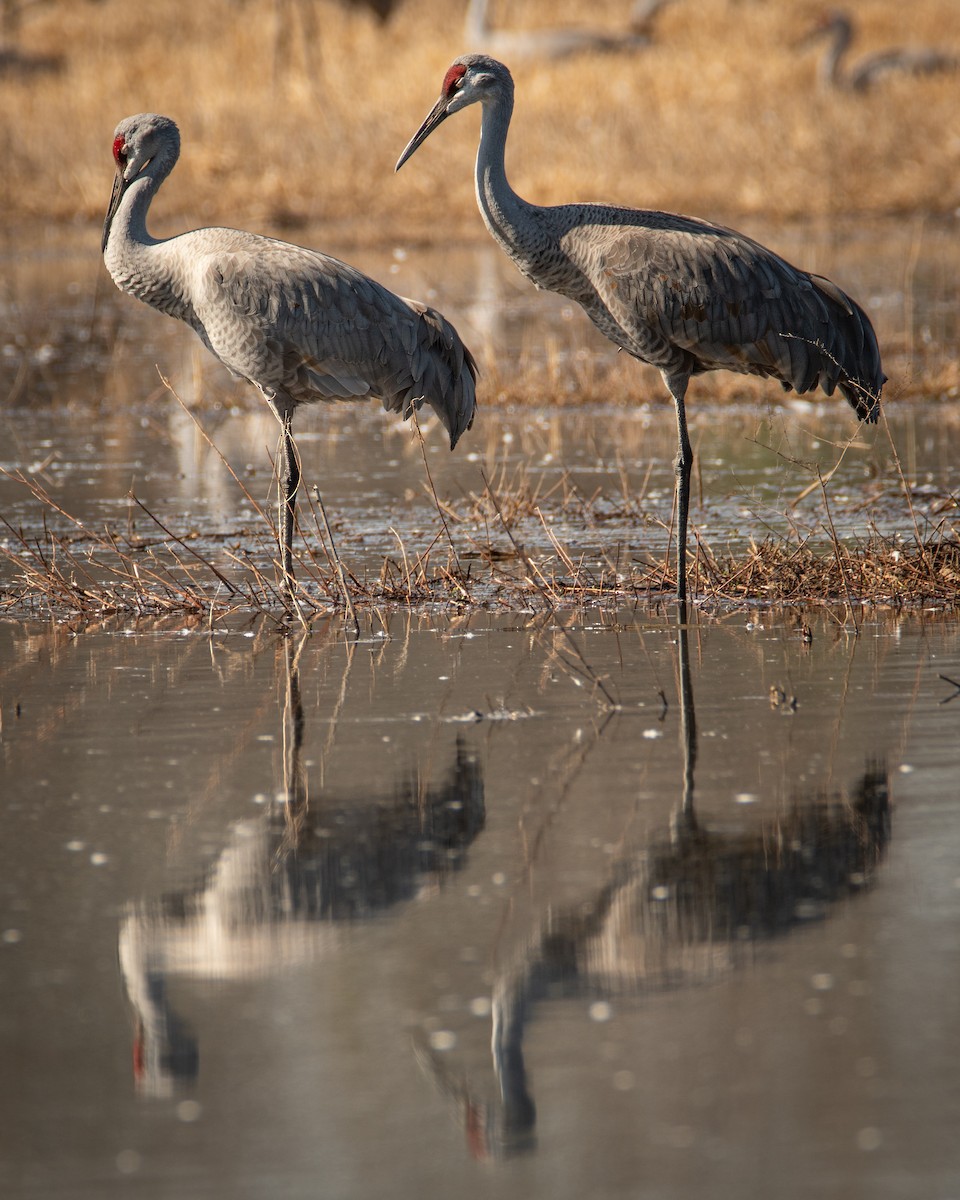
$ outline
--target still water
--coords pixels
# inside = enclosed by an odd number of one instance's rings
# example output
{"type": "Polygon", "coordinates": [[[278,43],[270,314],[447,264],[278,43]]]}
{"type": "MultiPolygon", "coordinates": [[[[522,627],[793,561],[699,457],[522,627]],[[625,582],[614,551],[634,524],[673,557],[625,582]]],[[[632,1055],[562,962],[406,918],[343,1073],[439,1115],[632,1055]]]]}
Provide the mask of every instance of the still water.
{"type": "Polygon", "coordinates": [[[941,675],[960,676],[958,629],[933,616],[867,622],[855,638],[822,613],[805,643],[785,615],[695,622],[682,643],[670,618],[639,610],[603,615],[586,611],[555,625],[478,613],[454,623],[415,613],[383,614],[348,644],[337,622],[298,641],[255,627],[205,632],[171,627],[65,630],[4,623],[2,930],[0,965],[5,1196],[718,1196],[955,1196],[960,1193],[957,975],[960,968],[960,805],[957,784],[957,704],[941,675]]]}
{"type": "MultiPolygon", "coordinates": [[[[64,622],[40,605],[0,621],[0,1193],[21,1200],[115,1197],[580,1197],[682,1200],[698,1196],[960,1198],[960,1021],[955,1000],[960,952],[960,627],[949,610],[693,607],[685,629],[670,604],[650,601],[549,611],[491,590],[472,608],[362,606],[355,640],[335,614],[285,636],[269,618],[64,622]]],[[[225,571],[243,546],[269,559],[269,537],[255,504],[269,505],[276,426],[227,382],[182,329],[98,286],[95,257],[12,256],[2,295],[0,466],[38,481],[62,511],[54,513],[17,481],[0,475],[0,514],[14,530],[88,536],[64,516],[147,543],[157,530],[128,492],[225,571]],[[157,375],[157,365],[199,417],[249,492],[249,499],[157,375]]],[[[558,411],[546,395],[542,406],[484,411],[454,456],[427,423],[424,443],[369,408],[315,410],[297,420],[306,478],[320,485],[346,566],[360,582],[436,544],[440,522],[424,460],[460,553],[490,569],[505,540],[477,499],[494,487],[531,555],[621,562],[668,544],[673,420],[661,405],[558,411]]],[[[850,437],[850,419],[831,402],[711,408],[690,398],[699,469],[693,517],[699,536],[721,548],[772,531],[824,536],[826,513],[810,482],[842,460],[829,485],[830,517],[842,537],[951,532],[960,482],[949,388],[923,404],[899,404],[892,385],[885,428],[850,437]]],[[[913,230],[905,241],[806,245],[805,261],[867,296],[901,376],[921,345],[956,346],[957,304],[947,280],[953,241],[913,230]]],[[[508,357],[554,337],[561,360],[594,351],[562,309],[524,295],[489,255],[447,254],[445,272],[396,252],[369,269],[403,292],[430,298],[508,357]]],[[[16,581],[0,560],[0,594],[16,581]]]]}

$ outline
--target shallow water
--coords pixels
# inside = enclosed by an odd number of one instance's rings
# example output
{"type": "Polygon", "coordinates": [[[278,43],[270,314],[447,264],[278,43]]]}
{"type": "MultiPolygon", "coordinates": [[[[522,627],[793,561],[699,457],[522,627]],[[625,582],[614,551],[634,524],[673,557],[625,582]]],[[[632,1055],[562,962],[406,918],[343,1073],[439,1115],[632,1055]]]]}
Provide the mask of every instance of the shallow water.
{"type": "MultiPolygon", "coordinates": [[[[663,555],[670,544],[673,501],[672,422],[663,411],[586,409],[557,416],[545,410],[497,413],[468,445],[450,454],[436,422],[426,423],[423,449],[410,429],[387,424],[381,413],[368,409],[309,413],[298,439],[306,480],[320,490],[342,560],[361,584],[377,580],[386,558],[406,571],[419,557],[444,556],[452,543],[463,570],[470,565],[478,597],[497,594],[495,580],[517,560],[511,537],[541,564],[545,577],[572,575],[565,562],[625,579],[634,563],[663,555]],[[433,491],[443,500],[444,524],[433,491]]],[[[0,428],[9,434],[0,466],[13,473],[23,467],[63,513],[50,512],[22,483],[0,475],[0,512],[12,528],[41,537],[45,523],[66,538],[80,557],[108,527],[148,565],[175,534],[228,578],[242,584],[248,560],[273,575],[275,490],[269,463],[276,444],[276,422],[260,409],[202,415],[200,425],[174,403],[165,411],[124,412],[91,426],[88,413],[42,411],[0,416],[0,428]]],[[[695,536],[716,552],[744,549],[751,540],[784,535],[828,545],[833,534],[854,541],[876,533],[913,539],[915,518],[925,538],[954,527],[960,470],[940,411],[890,406],[887,428],[868,430],[844,451],[851,430],[845,414],[808,407],[802,415],[728,408],[718,429],[699,414],[692,427],[701,444],[691,516],[695,536]],[[903,480],[895,472],[890,438],[903,452],[903,480]],[[827,475],[842,457],[824,498],[815,471],[827,475]]],[[[325,569],[315,503],[308,491],[299,505],[301,579],[315,595],[305,558],[316,555],[325,569]]],[[[209,570],[198,574],[212,593],[218,583],[209,570]]],[[[6,545],[16,545],[9,528],[0,535],[6,545]]]]}
{"type": "Polygon", "coordinates": [[[5,667],[0,793],[3,797],[2,1090],[5,1195],[42,1196],[672,1195],[954,1195],[960,1186],[955,1078],[960,1045],[953,981],[960,965],[956,716],[943,675],[960,676],[957,626],[931,618],[869,623],[853,638],[821,614],[807,644],[783,617],[693,625],[685,706],[676,630],[668,618],[635,610],[604,618],[586,611],[564,633],[518,617],[476,614],[456,623],[400,612],[369,625],[357,645],[322,627],[300,643],[253,627],[207,634],[173,628],[58,630],[0,626],[5,667]],[[611,712],[589,679],[596,675],[620,708],[611,712]]]}
{"type": "MultiPolygon", "coordinates": [[[[952,1197],[960,1194],[959,1024],[952,986],[959,967],[960,628],[942,611],[692,608],[690,629],[679,629],[670,604],[574,609],[558,617],[505,608],[491,588],[487,610],[366,609],[354,642],[335,615],[285,638],[265,619],[84,624],[0,618],[0,1193],[13,1197],[599,1197],[952,1197]]],[[[246,550],[265,563],[275,424],[208,363],[192,335],[102,287],[94,307],[96,260],[60,250],[11,259],[2,299],[0,467],[27,472],[66,514],[146,545],[161,533],[128,493],[224,571],[246,550]],[[200,418],[250,493],[249,500],[157,375],[157,364],[200,418]]],[[[538,562],[559,564],[548,531],[576,562],[622,564],[667,546],[672,487],[673,419],[648,388],[635,408],[485,410],[453,456],[427,421],[424,444],[373,409],[319,409],[297,415],[306,480],[320,485],[345,563],[360,581],[378,577],[384,558],[428,554],[442,532],[424,456],[459,554],[481,574],[506,535],[474,515],[485,488],[518,502],[510,526],[538,562]]],[[[815,475],[833,468],[853,429],[835,402],[712,408],[691,390],[696,533],[717,549],[785,528],[825,539],[828,517],[815,475]]],[[[956,512],[955,404],[899,404],[891,387],[886,429],[861,431],[828,485],[829,520],[843,537],[932,531],[956,512]]],[[[526,295],[489,255],[453,251],[438,262],[400,253],[362,264],[405,293],[429,297],[507,356],[608,354],[550,298],[526,295]]],[[[899,364],[913,343],[956,344],[957,302],[948,282],[952,242],[914,229],[903,238],[804,241],[804,259],[867,297],[899,364]]],[[[29,536],[79,531],[21,484],[0,475],[0,516],[29,536]]]]}

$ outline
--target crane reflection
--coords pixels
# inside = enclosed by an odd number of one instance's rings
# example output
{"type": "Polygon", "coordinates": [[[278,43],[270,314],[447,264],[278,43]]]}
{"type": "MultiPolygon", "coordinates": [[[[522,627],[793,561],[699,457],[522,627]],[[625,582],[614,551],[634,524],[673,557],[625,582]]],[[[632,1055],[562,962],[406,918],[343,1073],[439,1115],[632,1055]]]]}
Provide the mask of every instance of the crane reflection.
{"type": "Polygon", "coordinates": [[[716,981],[753,960],[758,946],[829,915],[838,903],[869,885],[890,837],[887,769],[883,762],[869,762],[844,791],[794,794],[775,818],[718,830],[699,819],[693,799],[698,747],[685,606],[680,604],[677,649],[682,761],[678,801],[670,827],[621,859],[597,891],[574,905],[547,910],[507,967],[498,972],[491,994],[491,1049],[496,1098],[421,1038],[415,1048],[423,1069],[447,1097],[474,1156],[494,1159],[532,1150],[536,1145],[537,1108],[524,1059],[524,1040],[540,1006],[567,1000],[633,997],[716,981]]]}
{"type": "Polygon", "coordinates": [[[391,789],[359,795],[309,792],[309,772],[302,760],[305,717],[300,684],[299,657],[305,642],[288,639],[277,665],[283,677],[283,785],[277,802],[256,817],[230,823],[222,850],[197,885],[130,906],[122,919],[119,937],[119,967],[135,1019],[134,1074],[141,1095],[165,1098],[196,1077],[199,1063],[197,1040],[169,1003],[168,984],[174,977],[229,981],[264,975],[333,953],[347,925],[374,916],[438,887],[463,864],[468,849],[485,823],[484,785],[479,763],[460,736],[438,780],[430,780],[417,766],[396,778],[391,789]]]}

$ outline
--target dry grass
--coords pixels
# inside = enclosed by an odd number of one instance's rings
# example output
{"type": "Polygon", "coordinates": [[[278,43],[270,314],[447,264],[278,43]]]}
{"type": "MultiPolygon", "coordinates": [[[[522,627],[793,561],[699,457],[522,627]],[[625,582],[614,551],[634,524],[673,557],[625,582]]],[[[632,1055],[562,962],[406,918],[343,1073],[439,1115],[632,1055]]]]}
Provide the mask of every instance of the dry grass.
{"type": "MultiPolygon", "coordinates": [[[[132,5],[126,0],[59,0],[25,19],[19,46],[23,55],[60,56],[60,70],[0,73],[0,202],[9,222],[98,223],[110,192],[110,133],[120,117],[143,109],[167,112],[182,124],[186,151],[155,218],[158,234],[194,223],[225,221],[276,232],[317,223],[340,244],[484,237],[474,206],[471,164],[477,133],[476,113],[451,121],[398,177],[392,174],[397,155],[435,98],[445,65],[462,50],[463,0],[405,0],[385,27],[333,0],[315,0],[317,32],[304,31],[303,5],[216,0],[132,5]],[[276,63],[278,19],[289,40],[276,63]]],[[[655,46],[630,55],[582,56],[553,64],[515,63],[518,103],[508,164],[516,189],[539,202],[598,199],[694,212],[723,219],[951,212],[960,198],[960,133],[956,121],[957,78],[893,79],[868,96],[823,95],[815,89],[815,51],[799,53],[792,46],[816,15],[808,0],[677,0],[662,14],[655,46]]],[[[930,42],[960,50],[954,0],[919,0],[906,10],[899,0],[861,0],[858,54],[894,43],[930,42]]],[[[567,24],[618,25],[627,6],[617,0],[527,0],[524,5],[495,5],[499,16],[534,26],[567,24]]]]}
{"type": "MultiPolygon", "coordinates": [[[[385,558],[377,578],[359,578],[349,570],[339,575],[322,510],[309,502],[297,548],[298,609],[285,604],[279,590],[274,527],[264,511],[244,542],[219,547],[193,533],[177,533],[140,504],[154,531],[149,536],[111,527],[92,529],[65,511],[35,478],[20,474],[6,478],[26,488],[45,516],[41,531],[23,532],[0,516],[7,533],[0,541],[0,559],[6,560],[9,583],[0,583],[0,610],[11,614],[81,618],[178,616],[215,623],[240,612],[264,614],[281,625],[297,620],[303,624],[341,604],[345,586],[347,607],[355,624],[354,608],[399,604],[438,606],[455,611],[473,608],[554,611],[589,604],[620,608],[626,603],[675,594],[677,580],[671,555],[611,556],[602,549],[586,558],[568,550],[555,531],[557,517],[571,514],[588,527],[611,517],[607,501],[600,519],[594,497],[584,497],[564,480],[541,494],[524,477],[487,481],[484,493],[467,497],[459,511],[432,493],[438,522],[427,549],[411,550],[397,532],[397,553],[385,558]]],[[[698,536],[691,548],[688,575],[692,594],[709,603],[763,605],[846,605],[851,612],[865,604],[902,608],[932,605],[954,611],[960,608],[960,542],[948,517],[935,528],[910,537],[874,535],[850,545],[837,538],[792,535],[751,544],[746,551],[714,548],[698,536]]],[[[651,521],[642,496],[625,494],[617,518],[637,525],[651,521]]]]}
{"type": "Polygon", "coordinates": [[[699,546],[693,578],[701,597],[726,601],[760,599],[775,604],[816,603],[826,600],[843,600],[853,604],[881,604],[899,607],[941,603],[953,608],[960,606],[960,541],[935,538],[924,543],[877,536],[853,545],[837,542],[826,553],[805,543],[796,544],[770,539],[753,546],[748,553],[715,555],[704,545],[699,546]]]}

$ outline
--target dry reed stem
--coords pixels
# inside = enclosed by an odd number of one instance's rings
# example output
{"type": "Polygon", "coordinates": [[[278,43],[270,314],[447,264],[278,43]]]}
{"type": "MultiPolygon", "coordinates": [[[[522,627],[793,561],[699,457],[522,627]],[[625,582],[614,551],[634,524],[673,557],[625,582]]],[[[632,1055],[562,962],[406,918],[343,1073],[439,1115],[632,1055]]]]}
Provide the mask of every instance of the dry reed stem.
{"type": "MultiPolygon", "coordinates": [[[[245,583],[228,581],[213,564],[194,552],[189,563],[175,553],[182,540],[174,534],[169,545],[150,549],[149,564],[137,563],[110,531],[92,537],[82,556],[47,528],[42,537],[27,537],[0,517],[10,536],[0,551],[13,570],[13,582],[0,588],[0,609],[25,612],[38,609],[93,618],[108,614],[151,615],[162,613],[206,616],[211,622],[242,611],[271,614],[285,613],[283,599],[251,561],[235,559],[249,575],[245,583]]],[[[741,552],[719,552],[699,539],[689,564],[700,600],[727,603],[814,605],[842,602],[851,610],[864,604],[960,607],[960,541],[938,536],[918,544],[876,535],[850,546],[836,540],[826,551],[772,537],[741,552]]],[[[635,563],[630,570],[598,575],[573,562],[543,520],[555,557],[535,563],[511,533],[515,559],[523,572],[510,571],[503,557],[489,550],[490,578],[485,586],[446,565],[431,569],[428,550],[412,562],[398,534],[402,566],[387,559],[375,584],[362,586],[354,581],[351,590],[357,607],[388,603],[409,606],[443,603],[459,611],[466,607],[527,607],[538,598],[550,613],[585,603],[621,604],[645,596],[672,593],[676,581],[667,562],[635,563]]]]}

